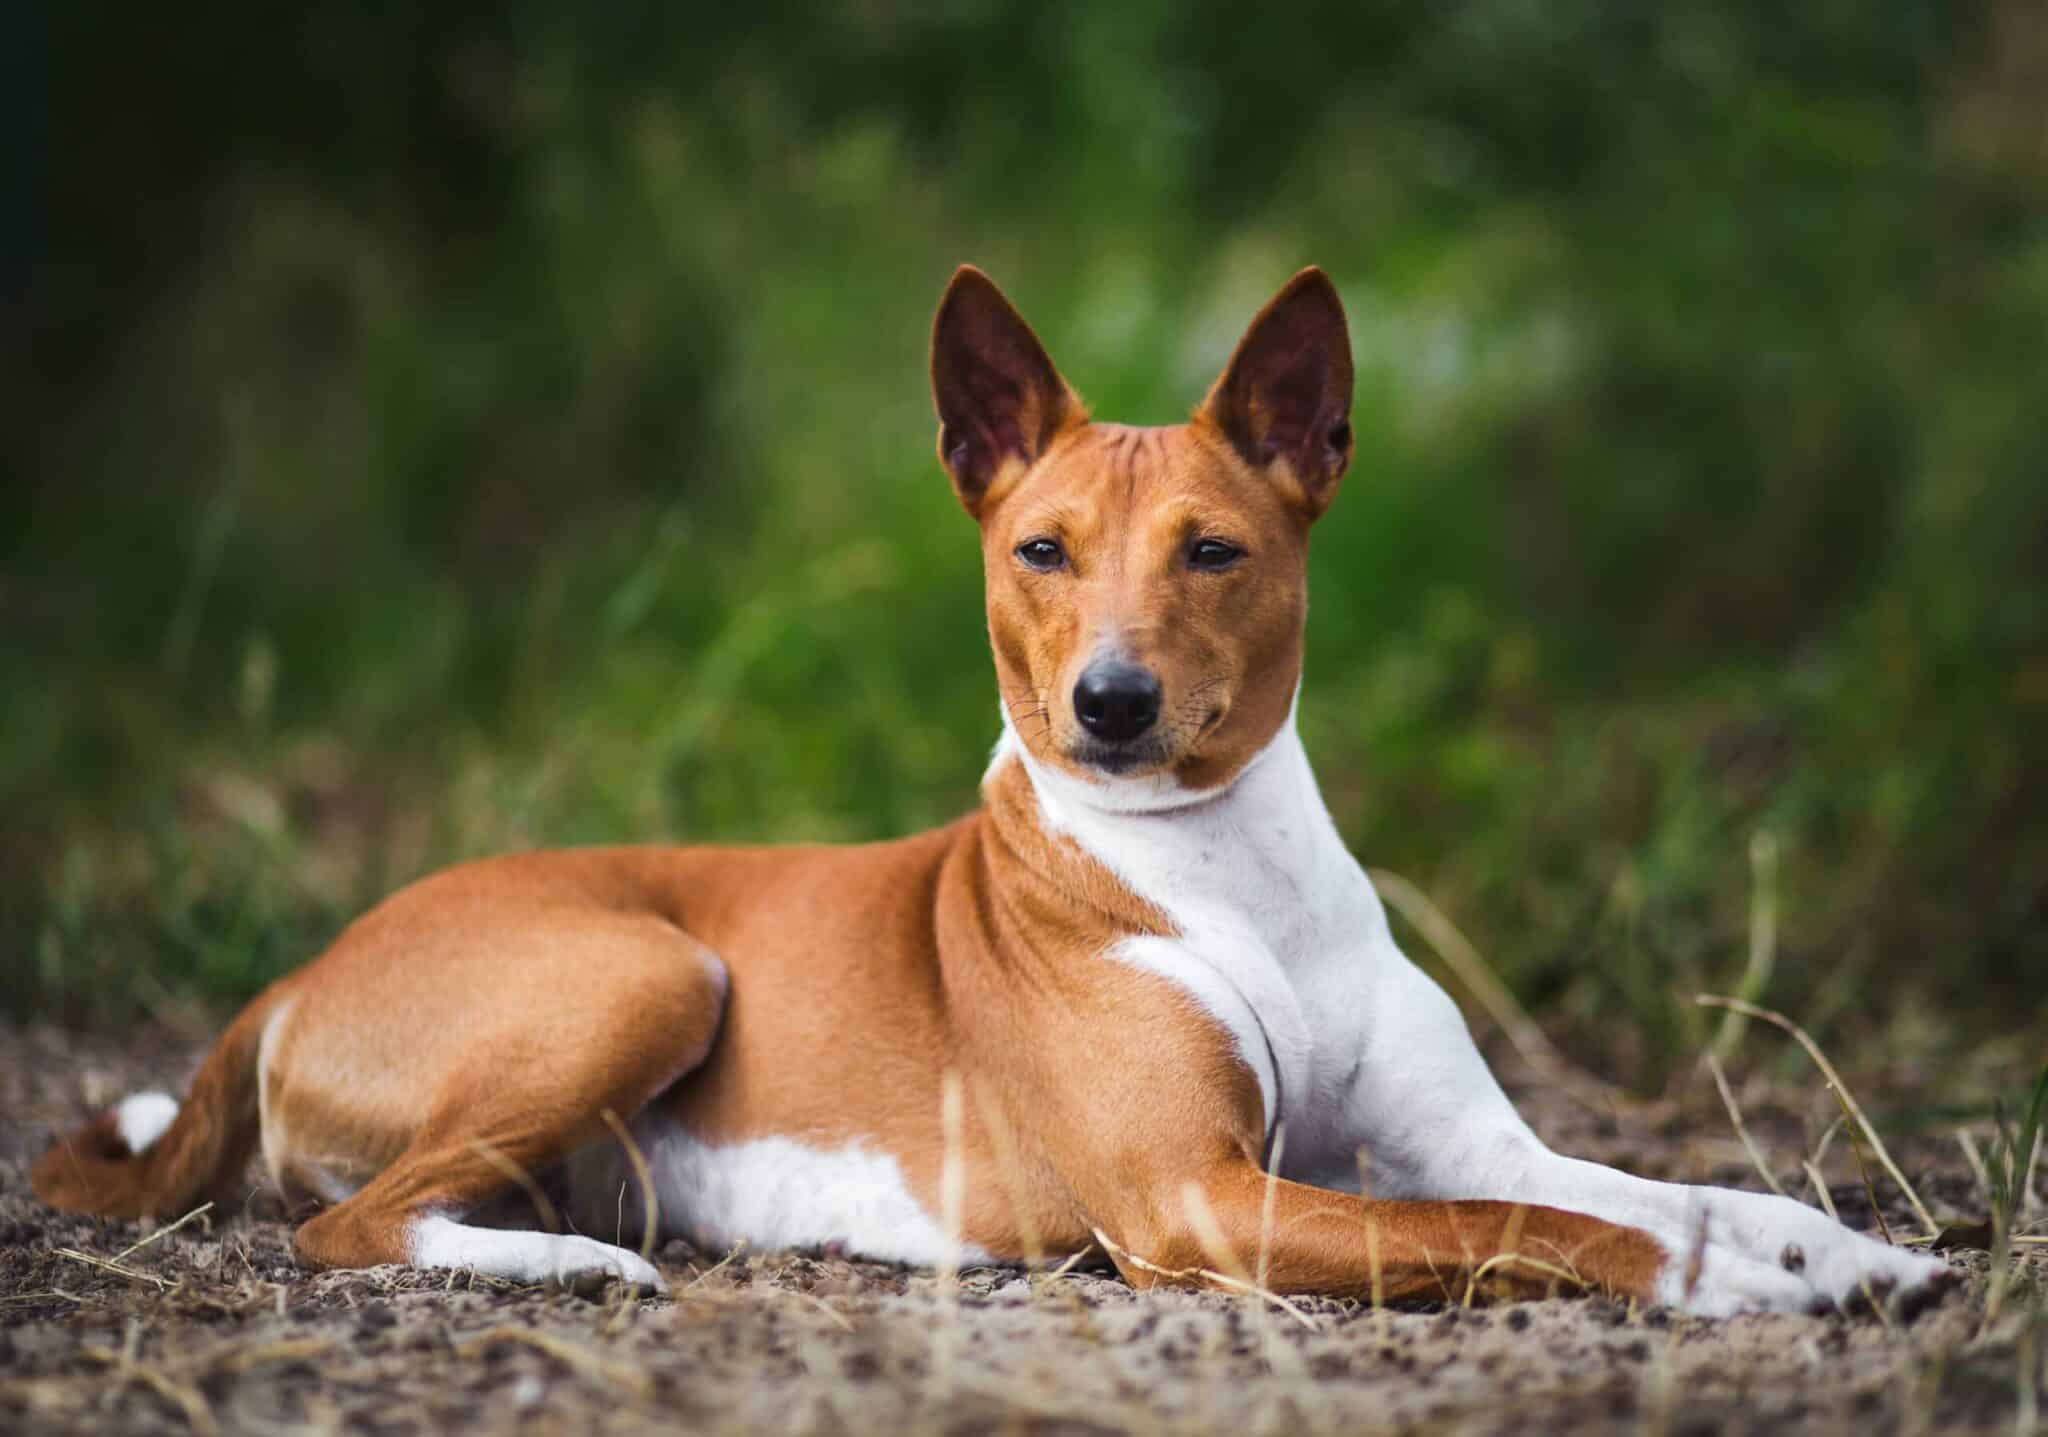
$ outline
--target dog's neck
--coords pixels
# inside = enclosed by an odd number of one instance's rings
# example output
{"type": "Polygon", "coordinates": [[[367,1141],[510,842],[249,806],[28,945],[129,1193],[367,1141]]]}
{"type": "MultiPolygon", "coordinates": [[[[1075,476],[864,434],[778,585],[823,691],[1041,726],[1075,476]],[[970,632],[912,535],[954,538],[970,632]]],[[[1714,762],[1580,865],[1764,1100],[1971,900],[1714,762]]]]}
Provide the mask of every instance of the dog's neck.
{"type": "Polygon", "coordinates": [[[1095,782],[1063,772],[1030,753],[1007,720],[990,765],[991,775],[1011,761],[1022,765],[1037,799],[1038,819],[1048,833],[1068,837],[1140,895],[1166,913],[1183,932],[1215,931],[1219,918],[1248,926],[1284,964],[1384,924],[1377,897],[1345,846],[1323,802],[1291,712],[1269,742],[1225,785],[1206,791],[1188,791],[1169,777],[1095,782]]]}

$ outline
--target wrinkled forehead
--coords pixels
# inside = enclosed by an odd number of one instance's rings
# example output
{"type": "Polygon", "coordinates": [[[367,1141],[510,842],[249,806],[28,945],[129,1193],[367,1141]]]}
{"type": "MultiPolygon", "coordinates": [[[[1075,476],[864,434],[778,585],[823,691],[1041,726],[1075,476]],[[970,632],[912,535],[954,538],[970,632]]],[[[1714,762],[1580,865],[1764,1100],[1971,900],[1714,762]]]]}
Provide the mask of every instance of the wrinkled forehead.
{"type": "Polygon", "coordinates": [[[1002,502],[994,516],[1004,537],[1046,533],[1076,545],[1176,539],[1197,530],[1226,530],[1249,538],[1257,530],[1288,530],[1287,512],[1270,485],[1248,470],[1225,443],[1191,425],[1148,427],[1090,423],[1063,437],[1002,502]]]}

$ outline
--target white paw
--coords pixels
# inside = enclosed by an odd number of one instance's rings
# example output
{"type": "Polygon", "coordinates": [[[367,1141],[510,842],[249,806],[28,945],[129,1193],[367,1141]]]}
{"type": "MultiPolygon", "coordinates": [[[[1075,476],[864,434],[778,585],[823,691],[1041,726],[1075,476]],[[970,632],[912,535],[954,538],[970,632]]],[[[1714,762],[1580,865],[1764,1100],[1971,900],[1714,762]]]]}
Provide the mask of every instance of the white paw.
{"type": "Polygon", "coordinates": [[[667,1292],[667,1283],[652,1265],[631,1251],[579,1235],[564,1235],[471,1226],[436,1214],[416,1220],[411,1236],[411,1261],[419,1267],[464,1269],[517,1282],[552,1283],[589,1295],[611,1280],[653,1292],[667,1292]]]}
{"type": "Polygon", "coordinates": [[[1688,1214],[1680,1227],[1661,1223],[1651,1231],[1674,1256],[1659,1280],[1658,1298],[1676,1308],[1705,1316],[1727,1316],[1743,1312],[1794,1311],[1849,1304],[1860,1298],[1881,1303],[1896,1295],[1916,1293],[1941,1279],[1948,1269],[1941,1260],[1856,1234],[1813,1209],[1786,1198],[1726,1190],[1688,1189],[1688,1214]]]}

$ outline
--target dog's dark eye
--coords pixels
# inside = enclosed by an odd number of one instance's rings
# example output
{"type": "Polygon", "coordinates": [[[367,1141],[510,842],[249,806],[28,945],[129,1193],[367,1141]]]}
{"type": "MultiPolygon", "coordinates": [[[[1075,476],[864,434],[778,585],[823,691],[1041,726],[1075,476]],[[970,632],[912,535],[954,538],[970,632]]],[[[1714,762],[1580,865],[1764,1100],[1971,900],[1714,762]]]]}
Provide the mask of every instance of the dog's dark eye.
{"type": "Polygon", "coordinates": [[[1223,540],[1205,538],[1196,541],[1189,550],[1189,562],[1191,567],[1200,570],[1217,571],[1229,568],[1244,556],[1244,550],[1223,540]]]}
{"type": "Polygon", "coordinates": [[[1047,538],[1038,538],[1024,542],[1014,551],[1019,559],[1030,568],[1040,571],[1051,571],[1063,567],[1067,561],[1065,551],[1057,541],[1047,538]]]}

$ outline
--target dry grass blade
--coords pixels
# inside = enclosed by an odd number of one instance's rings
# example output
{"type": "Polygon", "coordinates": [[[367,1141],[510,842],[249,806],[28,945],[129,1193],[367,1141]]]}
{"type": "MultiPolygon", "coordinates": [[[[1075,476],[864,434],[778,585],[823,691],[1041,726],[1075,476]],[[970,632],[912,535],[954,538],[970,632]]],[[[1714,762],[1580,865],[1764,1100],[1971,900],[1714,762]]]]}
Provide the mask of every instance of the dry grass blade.
{"type": "Polygon", "coordinates": [[[1958,1129],[1955,1134],[1958,1144],[1987,1203],[1987,1212],[1993,1197],[1991,1177],[1973,1136],[1965,1129],[1958,1129]]]}
{"type": "Polygon", "coordinates": [[[1547,1239],[1536,1239],[1537,1245],[1549,1249],[1555,1261],[1555,1265],[1561,1268],[1569,1275],[1570,1279],[1579,1289],[1590,1290],[1595,1285],[1580,1272],[1570,1254],[1556,1243],[1547,1239]]]}
{"type": "Polygon", "coordinates": [[[2038,1172],[2044,1148],[2048,1148],[2048,1129],[2036,1133],[2025,1168],[2022,1186],[2022,1214],[2031,1220],[2040,1210],[2043,1202],[2039,1194],[2038,1172]]]}
{"type": "Polygon", "coordinates": [[[1475,1305],[1477,1286],[1476,1276],[1481,1260],[1471,1246],[1463,1228],[1459,1226],[1457,1233],[1461,1259],[1461,1264],[1458,1270],[1464,1277],[1464,1287],[1460,1301],[1465,1308],[1470,1309],[1475,1305]]]}
{"type": "Polygon", "coordinates": [[[999,1180],[1003,1187],[1014,1218],[1027,1264],[1033,1271],[1043,1267],[1046,1255],[1043,1240],[1033,1214],[1014,1135],[999,1103],[981,1082],[971,1085],[977,1111],[993,1148],[999,1180]]]}
{"type": "Polygon", "coordinates": [[[1992,1276],[1987,1296],[1985,1327],[1990,1328],[2002,1313],[2014,1270],[2011,1262],[2012,1240],[2023,1221],[2040,1135],[2048,1120],[2048,1065],[2043,1065],[2016,1125],[2008,1118],[2003,1102],[1994,1102],[1994,1128],[1984,1162],[1990,1211],[1992,1276]]]}
{"type": "Polygon", "coordinates": [[[944,1074],[941,1096],[941,1119],[943,1150],[940,1180],[941,1219],[945,1237],[938,1272],[940,1311],[934,1327],[932,1373],[935,1386],[941,1394],[951,1394],[955,1377],[954,1359],[959,1319],[958,1298],[958,1277],[962,1262],[966,1175],[964,1148],[965,1097],[962,1076],[950,1069],[944,1074]]]}
{"type": "MultiPolygon", "coordinates": [[[[1752,876],[1748,955],[1737,993],[1743,1001],[1753,1002],[1765,992],[1774,965],[1777,942],[1778,904],[1778,845],[1774,836],[1763,830],[1753,836],[1749,848],[1752,876]]],[[[1731,1056],[1743,1037],[1748,1016],[1737,1010],[1727,1012],[1710,1049],[1710,1057],[1723,1060],[1731,1056]]]]}
{"type": "Polygon", "coordinates": [[[497,1172],[522,1190],[534,1207],[544,1231],[556,1235],[563,1230],[556,1207],[532,1176],[493,1145],[480,1138],[470,1140],[469,1147],[497,1172]]]}
{"type": "Polygon", "coordinates": [[[1241,1285],[1248,1287],[1257,1285],[1252,1273],[1244,1268],[1199,1184],[1191,1181],[1184,1184],[1181,1192],[1183,1211],[1212,1267],[1220,1271],[1241,1285]]]}
{"type": "Polygon", "coordinates": [[[1260,1229],[1255,1278],[1257,1285],[1262,1288],[1267,1287],[1270,1270],[1271,1244],[1276,1213],[1278,1176],[1285,1148],[1285,1123],[1276,1123],[1262,1201],[1260,1229]]]}
{"type": "Polygon", "coordinates": [[[1839,1216],[1830,1192],[1818,1168],[1812,1160],[1803,1162],[1804,1169],[1814,1190],[1818,1203],[1831,1219],[1840,1222],[1839,1216]]]}
{"type": "Polygon", "coordinates": [[[1286,1313],[1311,1331],[1321,1332],[1321,1325],[1314,1317],[1280,1294],[1259,1288],[1249,1282],[1211,1268],[1170,1269],[1154,1263],[1114,1242],[1099,1228],[1092,1228],[1095,1242],[1113,1257],[1120,1258],[1134,1268],[1176,1282],[1186,1282],[1198,1279],[1242,1294],[1259,1298],[1286,1313]]]}
{"type": "Polygon", "coordinates": [[[1845,1129],[1851,1149],[1856,1161],[1860,1178],[1868,1198],[1882,1238],[1889,1245],[1896,1245],[1896,1241],[1883,1214],[1875,1189],[1862,1143],[1857,1134],[1857,1128],[1852,1125],[1845,1129]]]}
{"type": "Polygon", "coordinates": [[[1377,1217],[1368,1209],[1365,1219],[1366,1229],[1366,1243],[1370,1284],[1370,1299],[1381,1339],[1385,1339],[1390,1331],[1385,1303],[1384,1278],[1377,1217]]]}
{"type": "Polygon", "coordinates": [[[949,1282],[956,1278],[961,1266],[966,1181],[964,1147],[964,1087],[960,1073],[949,1071],[944,1076],[941,1098],[941,1118],[943,1145],[941,1176],[941,1218],[946,1237],[946,1254],[940,1266],[941,1275],[949,1282]]]}
{"type": "Polygon", "coordinates": [[[117,1261],[109,1260],[68,1247],[61,1247],[53,1250],[56,1255],[121,1277],[131,1281],[152,1285],[162,1291],[169,1288],[174,1284],[155,1274],[128,1266],[117,1261]]]}
{"type": "Polygon", "coordinates": [[[121,1262],[135,1253],[178,1231],[190,1223],[209,1213],[215,1205],[209,1201],[193,1209],[169,1224],[159,1228],[116,1254],[112,1261],[121,1262]]]}
{"type": "Polygon", "coordinates": [[[1359,1179],[1359,1192],[1365,1225],[1371,1302],[1382,1340],[1387,1336],[1388,1331],[1378,1219],[1373,1206],[1369,1176],[1369,1155],[1362,1145],[1354,1153],[1359,1179]]]}
{"type": "Polygon", "coordinates": [[[1737,1136],[1761,1178],[1773,1193],[1783,1196],[1785,1192],[1768,1167],[1747,1128],[1721,1062],[1711,1049],[1704,1056],[1737,1136]]]}
{"type": "MultiPolygon", "coordinates": [[[[1464,1251],[1465,1264],[1468,1274],[1461,1305],[1468,1310],[1475,1307],[1480,1296],[1482,1279],[1496,1267],[1505,1265],[1503,1260],[1515,1258],[1527,1212],[1526,1206],[1517,1203],[1511,1210],[1509,1221],[1500,1240],[1501,1251],[1489,1259],[1475,1262],[1476,1254],[1467,1247],[1464,1251]]],[[[1462,1248],[1465,1242],[1461,1233],[1460,1242],[1462,1248]]]]}
{"type": "Polygon", "coordinates": [[[1190,1274],[1179,1274],[1197,1276],[1242,1295],[1253,1297],[1271,1305],[1286,1314],[1311,1332],[1322,1332],[1322,1326],[1315,1316],[1307,1312],[1283,1295],[1257,1286],[1212,1269],[1196,1269],[1190,1274]]]}
{"type": "Polygon", "coordinates": [[[490,1329],[458,1345],[454,1350],[458,1356],[473,1356],[494,1346],[510,1344],[525,1346],[554,1358],[581,1376],[599,1386],[623,1390],[638,1400],[645,1400],[654,1394],[652,1378],[638,1366],[609,1360],[575,1343],[534,1328],[505,1325],[490,1329]]]}
{"type": "Polygon", "coordinates": [[[2009,1122],[2003,1103],[1994,1104],[1994,1132],[1985,1166],[1994,1216],[2007,1233],[2018,1229],[2035,1206],[2034,1181],[2044,1132],[2048,1132],[2048,1065],[2043,1066],[2016,1123],[2009,1122]]]}
{"type": "Polygon", "coordinates": [[[703,1283],[735,1261],[747,1248],[747,1242],[743,1239],[734,1244],[732,1248],[716,1263],[698,1275],[683,1290],[688,1291],[703,1283]]]}
{"type": "Polygon", "coordinates": [[[1083,1260],[1088,1254],[1094,1250],[1095,1244],[1091,1242],[1066,1258],[1046,1274],[1046,1280],[1051,1281],[1065,1276],[1083,1260]]]}
{"type": "Polygon", "coordinates": [[[1471,1280],[1471,1287],[1476,1288],[1497,1270],[1513,1267],[1547,1277],[1554,1281],[1568,1284],[1575,1290],[1582,1290],[1586,1284],[1581,1276],[1569,1268],[1518,1252],[1503,1252],[1494,1255],[1476,1267],[1471,1280]]]}
{"type": "Polygon", "coordinates": [[[1386,869],[1371,869],[1368,875],[1383,900],[1420,933],[1460,982],[1506,1035],[1510,1043],[1533,1070],[1554,1082],[1580,1102],[1604,1114],[1613,1107],[1629,1105],[1624,1094],[1574,1065],[1554,1046],[1499,979],[1471,941],[1412,881],[1386,869]]]}
{"type": "Polygon", "coordinates": [[[601,1111],[601,1117],[614,1134],[623,1149],[641,1187],[643,1196],[643,1236],[640,1255],[643,1260],[651,1263],[659,1232],[658,1194],[645,1156],[625,1125],[610,1108],[601,1111]]]}
{"type": "Polygon", "coordinates": [[[1797,1041],[1820,1070],[1840,1103],[1853,1128],[1859,1129],[1892,1179],[1907,1199],[1929,1235],[1937,1234],[1940,1230],[1916,1190],[1899,1169],[1882,1140],[1825,1054],[1805,1030],[1784,1015],[1738,998],[1716,995],[1697,995],[1695,1001],[1698,1005],[1730,1009],[1773,1024],[1797,1041]]]}

